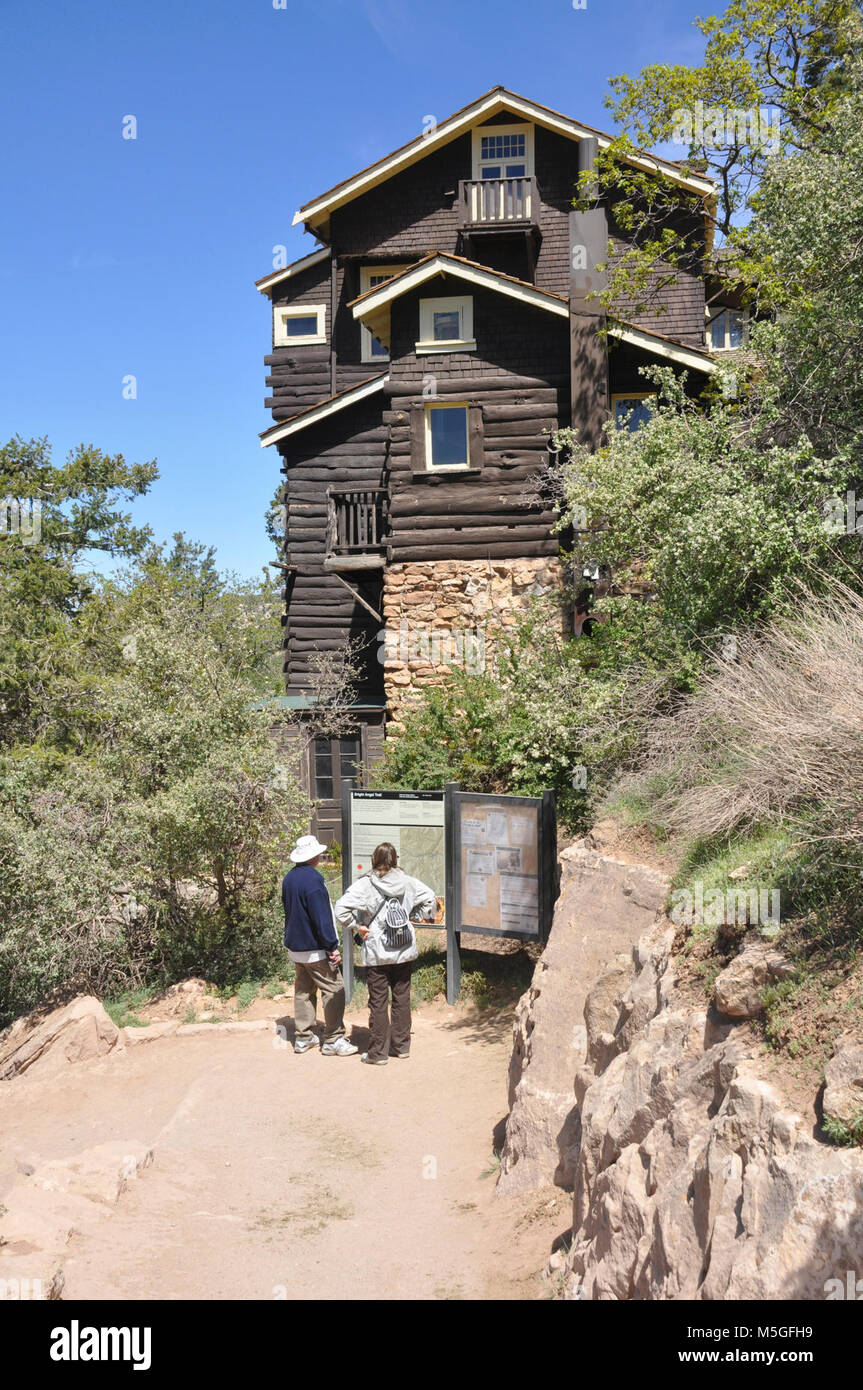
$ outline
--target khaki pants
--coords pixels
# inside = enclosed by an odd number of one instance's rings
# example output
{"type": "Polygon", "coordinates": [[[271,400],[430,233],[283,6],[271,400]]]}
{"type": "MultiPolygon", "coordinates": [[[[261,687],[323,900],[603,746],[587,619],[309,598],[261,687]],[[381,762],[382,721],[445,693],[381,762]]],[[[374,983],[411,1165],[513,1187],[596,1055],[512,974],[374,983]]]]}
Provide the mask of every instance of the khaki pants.
{"type": "Polygon", "coordinates": [[[343,1017],[345,1006],[345,991],[341,971],[327,960],[308,963],[295,962],[295,980],[294,1011],[296,1040],[313,1037],[316,1018],[317,993],[321,995],[324,1017],[324,1042],[332,1041],[345,1034],[343,1017]]]}

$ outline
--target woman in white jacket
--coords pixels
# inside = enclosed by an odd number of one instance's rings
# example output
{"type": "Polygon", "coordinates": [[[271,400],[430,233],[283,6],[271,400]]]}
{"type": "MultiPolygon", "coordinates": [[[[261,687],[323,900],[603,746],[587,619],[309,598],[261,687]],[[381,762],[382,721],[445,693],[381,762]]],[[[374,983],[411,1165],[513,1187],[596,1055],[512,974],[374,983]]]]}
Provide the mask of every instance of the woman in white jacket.
{"type": "Polygon", "coordinates": [[[368,1052],[362,1054],[362,1063],[385,1066],[389,1055],[407,1059],[410,1049],[411,1023],[410,987],[413,964],[418,955],[415,930],[411,924],[408,933],[409,943],[393,950],[385,942],[388,906],[393,900],[400,905],[409,919],[433,920],[436,904],[435,894],[431,888],[398,868],[396,850],[390,843],[382,843],[373,851],[371,872],[355,882],[337,902],[334,909],[336,919],[347,931],[356,930],[362,941],[361,964],[367,968],[370,1016],[370,1042],[368,1052]],[[392,1014],[390,1020],[390,992],[392,996],[392,1014]]]}

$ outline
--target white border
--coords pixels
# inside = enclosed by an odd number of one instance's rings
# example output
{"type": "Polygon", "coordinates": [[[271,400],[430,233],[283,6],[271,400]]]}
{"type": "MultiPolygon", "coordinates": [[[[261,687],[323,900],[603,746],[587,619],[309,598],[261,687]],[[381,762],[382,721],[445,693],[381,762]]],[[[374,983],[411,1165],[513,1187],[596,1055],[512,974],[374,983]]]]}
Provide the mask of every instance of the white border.
{"type": "Polygon", "coordinates": [[[420,299],[419,304],[420,325],[419,330],[420,336],[415,345],[415,350],[418,355],[464,351],[475,351],[473,301],[473,296],[467,295],[420,299]],[[449,311],[458,310],[461,333],[459,339],[435,340],[433,317],[435,312],[449,311]]]}
{"type": "MultiPolygon", "coordinates": [[[[475,126],[472,131],[472,178],[478,181],[481,177],[481,140],[483,136],[524,133],[527,137],[525,143],[525,178],[533,177],[535,173],[534,150],[534,125],[527,123],[507,125],[489,125],[475,126]]],[[[499,161],[503,165],[504,161],[499,161]]]]}
{"type": "Polygon", "coordinates": [[[291,347],[326,344],[326,305],[311,305],[298,304],[294,305],[273,305],[273,347],[291,347]],[[285,321],[289,319],[312,317],[316,318],[317,328],[315,333],[298,336],[289,336],[286,331],[285,321]]]}
{"type": "Polygon", "coordinates": [[[332,253],[331,248],[325,247],[317,250],[305,257],[267,276],[256,282],[256,287],[260,293],[268,295],[271,289],[279,283],[296,275],[331,257],[332,253]]]}

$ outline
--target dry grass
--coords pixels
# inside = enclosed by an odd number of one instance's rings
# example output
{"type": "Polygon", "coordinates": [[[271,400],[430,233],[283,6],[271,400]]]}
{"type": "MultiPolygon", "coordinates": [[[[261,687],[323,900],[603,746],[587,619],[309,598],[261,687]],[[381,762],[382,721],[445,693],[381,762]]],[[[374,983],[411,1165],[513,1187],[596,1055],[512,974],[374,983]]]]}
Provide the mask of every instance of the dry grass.
{"type": "Polygon", "coordinates": [[[848,845],[863,840],[863,597],[835,583],[826,595],[816,597],[800,586],[796,616],[758,634],[737,638],[736,661],[717,660],[701,691],[673,716],[658,722],[650,736],[646,770],[664,783],[656,810],[669,829],[692,839],[713,839],[748,825],[781,822],[806,807],[821,806],[830,811],[825,833],[848,845]]]}

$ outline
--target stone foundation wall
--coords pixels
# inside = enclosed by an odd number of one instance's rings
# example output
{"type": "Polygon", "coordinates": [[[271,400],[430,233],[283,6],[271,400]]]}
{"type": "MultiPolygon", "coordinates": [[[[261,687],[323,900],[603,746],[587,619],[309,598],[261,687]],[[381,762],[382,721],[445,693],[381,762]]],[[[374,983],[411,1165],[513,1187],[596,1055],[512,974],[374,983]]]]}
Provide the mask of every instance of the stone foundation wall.
{"type": "MultiPolygon", "coordinates": [[[[463,666],[472,671],[489,669],[502,634],[515,625],[532,595],[563,594],[563,570],[557,556],[532,559],[406,562],[388,567],[384,580],[383,612],[386,634],[384,652],[384,681],[389,716],[388,735],[398,734],[402,717],[424,687],[447,680],[450,666],[463,666]]],[[[569,631],[566,610],[561,608],[561,633],[569,631]]]]}

